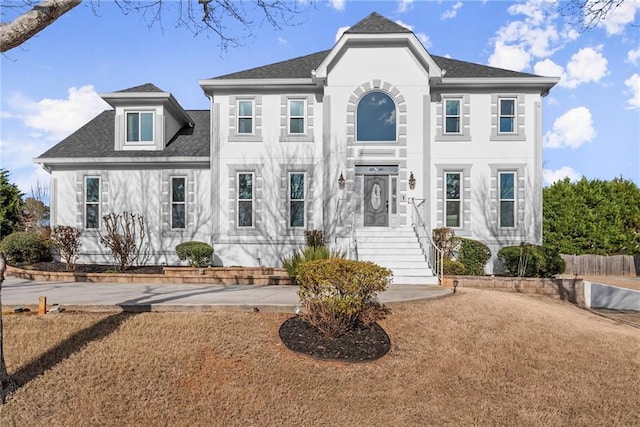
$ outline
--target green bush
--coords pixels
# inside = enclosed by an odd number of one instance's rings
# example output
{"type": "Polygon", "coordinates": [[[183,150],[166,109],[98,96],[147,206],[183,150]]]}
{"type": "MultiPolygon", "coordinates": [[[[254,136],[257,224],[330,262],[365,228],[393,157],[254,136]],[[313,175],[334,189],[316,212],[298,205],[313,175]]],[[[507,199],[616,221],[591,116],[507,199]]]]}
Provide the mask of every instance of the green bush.
{"type": "Polygon", "coordinates": [[[443,268],[443,273],[446,275],[465,275],[465,265],[458,261],[446,259],[445,258],[443,268]]]}
{"type": "Polygon", "coordinates": [[[491,256],[491,250],[483,243],[475,240],[463,238],[456,238],[459,242],[459,246],[457,254],[457,260],[463,264],[465,268],[464,274],[478,276],[484,275],[484,270],[487,263],[491,256]]]}
{"type": "Polygon", "coordinates": [[[498,253],[498,260],[503,264],[505,271],[505,275],[515,277],[550,277],[554,275],[563,273],[565,269],[565,263],[557,251],[549,247],[530,245],[521,245],[519,246],[511,246],[502,248],[498,253]]]}
{"type": "Polygon", "coordinates": [[[43,237],[39,232],[15,232],[5,237],[0,243],[0,248],[5,254],[9,262],[16,263],[34,263],[43,261],[47,261],[51,259],[49,251],[49,241],[43,237]]]}
{"type": "Polygon", "coordinates": [[[175,250],[180,260],[186,260],[191,267],[200,267],[205,265],[210,262],[214,251],[213,247],[205,242],[193,241],[187,241],[189,242],[184,242],[176,246],[175,250]]]}
{"type": "Polygon", "coordinates": [[[317,260],[337,258],[342,259],[346,257],[346,253],[344,252],[334,250],[330,250],[324,246],[313,246],[309,245],[304,247],[303,247],[296,250],[293,255],[282,259],[283,268],[286,270],[290,277],[296,277],[300,266],[303,262],[317,260]]]}
{"type": "Polygon", "coordinates": [[[377,293],[385,290],[391,279],[391,271],[370,262],[364,262],[342,259],[329,259],[304,262],[300,266],[296,277],[299,284],[298,292],[304,311],[304,319],[326,336],[334,338],[356,328],[370,325],[385,318],[390,310],[377,301],[377,293]]]}

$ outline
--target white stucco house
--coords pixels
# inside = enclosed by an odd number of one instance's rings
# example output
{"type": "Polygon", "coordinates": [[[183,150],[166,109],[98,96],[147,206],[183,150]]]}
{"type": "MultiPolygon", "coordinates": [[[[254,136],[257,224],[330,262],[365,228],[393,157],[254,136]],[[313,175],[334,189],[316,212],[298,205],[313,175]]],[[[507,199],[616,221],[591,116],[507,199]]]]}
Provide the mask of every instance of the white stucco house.
{"type": "Polygon", "coordinates": [[[105,250],[99,244],[98,233],[104,213],[126,211],[143,214],[149,231],[144,251],[147,262],[177,264],[174,247],[183,241],[200,240],[215,246],[215,265],[278,266],[282,257],[304,243],[304,230],[323,230],[328,245],[348,250],[352,257],[374,260],[393,269],[396,283],[429,281],[432,273],[419,236],[443,226],[454,228],[456,234],[485,242],[495,254],[500,247],[525,242],[542,243],[542,99],[559,79],[499,69],[430,54],[411,31],[373,12],[346,32],[330,50],[197,82],[211,102],[208,111],[185,110],[171,94],[149,84],[100,95],[112,107],[34,160],[51,173],[51,225],[72,225],[84,230],[81,261],[109,261],[105,250]]]}

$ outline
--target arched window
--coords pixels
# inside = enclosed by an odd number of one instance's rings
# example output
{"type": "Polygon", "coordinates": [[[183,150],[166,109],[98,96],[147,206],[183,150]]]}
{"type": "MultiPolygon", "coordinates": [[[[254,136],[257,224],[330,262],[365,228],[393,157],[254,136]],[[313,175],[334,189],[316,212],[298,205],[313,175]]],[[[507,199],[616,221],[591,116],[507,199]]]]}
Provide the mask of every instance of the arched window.
{"type": "Polygon", "coordinates": [[[396,141],[397,137],[396,126],[396,107],[392,98],[385,93],[377,91],[372,91],[363,96],[360,100],[357,107],[357,115],[356,119],[357,123],[356,136],[356,141],[396,141]]]}

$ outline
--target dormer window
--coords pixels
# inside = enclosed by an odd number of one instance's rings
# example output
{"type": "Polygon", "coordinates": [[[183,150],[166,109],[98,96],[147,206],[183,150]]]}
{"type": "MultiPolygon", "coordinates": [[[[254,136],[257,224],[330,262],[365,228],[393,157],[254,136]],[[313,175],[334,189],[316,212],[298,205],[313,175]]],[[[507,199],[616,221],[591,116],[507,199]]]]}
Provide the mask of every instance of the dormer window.
{"type": "Polygon", "coordinates": [[[152,143],[154,140],[153,120],[154,116],[154,112],[126,112],[126,143],[152,143]]]}

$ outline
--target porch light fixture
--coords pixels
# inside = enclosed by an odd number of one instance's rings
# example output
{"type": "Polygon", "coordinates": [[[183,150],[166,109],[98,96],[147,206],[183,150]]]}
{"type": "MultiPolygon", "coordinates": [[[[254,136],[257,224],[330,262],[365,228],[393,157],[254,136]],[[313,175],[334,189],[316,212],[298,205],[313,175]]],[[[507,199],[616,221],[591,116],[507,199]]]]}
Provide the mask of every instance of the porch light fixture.
{"type": "Polygon", "coordinates": [[[338,180],[338,184],[340,189],[344,189],[345,185],[345,181],[346,182],[342,172],[341,172],[339,177],[338,180]]]}
{"type": "Polygon", "coordinates": [[[416,180],[414,176],[413,172],[410,172],[410,175],[408,181],[409,187],[411,190],[415,190],[416,180]]]}

